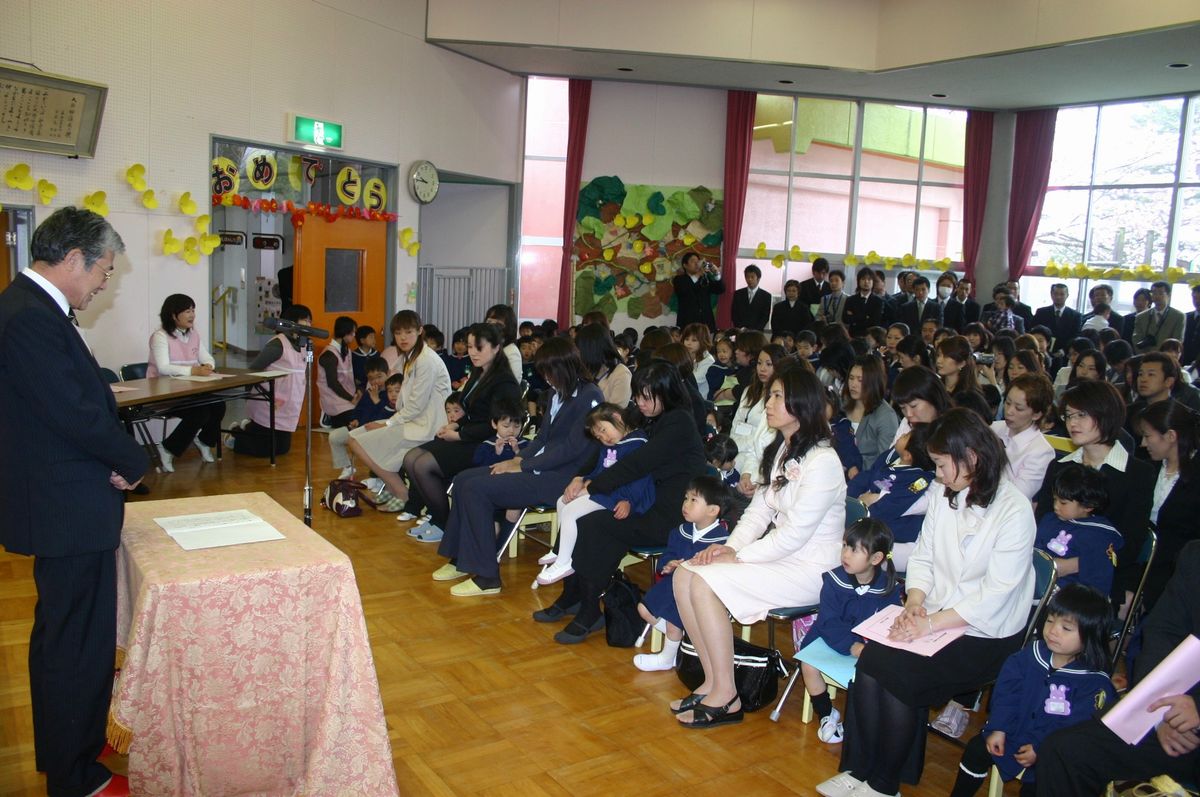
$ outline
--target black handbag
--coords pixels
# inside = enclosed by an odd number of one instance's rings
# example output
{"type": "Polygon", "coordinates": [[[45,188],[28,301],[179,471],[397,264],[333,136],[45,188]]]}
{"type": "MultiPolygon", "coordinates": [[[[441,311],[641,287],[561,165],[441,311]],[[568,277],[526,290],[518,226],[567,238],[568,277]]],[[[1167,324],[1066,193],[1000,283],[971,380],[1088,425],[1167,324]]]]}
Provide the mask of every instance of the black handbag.
{"type": "MultiPolygon", "coordinates": [[[[744,711],[752,712],[774,702],[778,692],[778,678],[788,675],[779,651],[757,646],[736,636],[733,641],[735,685],[744,711]]],[[[695,650],[686,635],[680,648],[676,666],[676,673],[685,687],[693,691],[704,682],[704,671],[695,650]]]]}
{"type": "Polygon", "coordinates": [[[618,647],[634,647],[645,626],[645,622],[640,616],[637,609],[642,597],[642,591],[625,576],[623,572],[616,571],[605,591],[601,596],[604,611],[606,640],[609,646],[618,647]]]}

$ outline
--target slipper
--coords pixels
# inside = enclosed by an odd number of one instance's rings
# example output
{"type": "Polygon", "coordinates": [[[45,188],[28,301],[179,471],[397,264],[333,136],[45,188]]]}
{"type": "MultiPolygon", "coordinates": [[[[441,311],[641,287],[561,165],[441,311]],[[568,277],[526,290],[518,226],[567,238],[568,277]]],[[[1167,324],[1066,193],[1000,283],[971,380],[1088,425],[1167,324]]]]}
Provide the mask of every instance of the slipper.
{"type": "Polygon", "coordinates": [[[707,696],[699,693],[693,693],[680,700],[678,708],[670,708],[671,713],[677,715],[686,711],[690,710],[700,703],[707,696]]]}
{"type": "Polygon", "coordinates": [[[728,703],[720,707],[712,707],[699,703],[692,706],[693,718],[691,722],[680,722],[684,727],[700,729],[714,727],[718,725],[740,723],[744,718],[744,711],[740,708],[735,711],[731,711],[732,705],[740,699],[736,694],[728,703]]]}
{"type": "Polygon", "coordinates": [[[406,501],[397,497],[392,496],[377,503],[375,508],[379,511],[385,513],[397,513],[403,510],[406,501]]]}
{"type": "Polygon", "coordinates": [[[502,591],[500,586],[485,588],[481,588],[472,578],[455,585],[450,589],[450,593],[455,596],[462,597],[475,597],[497,595],[502,591]]]}
{"type": "Polygon", "coordinates": [[[428,543],[436,543],[441,541],[444,535],[443,530],[431,523],[422,529],[422,531],[415,537],[419,542],[428,543]]]}
{"type": "Polygon", "coordinates": [[[605,625],[605,619],[602,613],[597,620],[589,627],[585,626],[576,620],[572,620],[565,628],[554,635],[555,642],[568,645],[581,643],[591,634],[603,629],[605,625]]]}
{"type": "Polygon", "coordinates": [[[535,622],[544,623],[556,622],[569,615],[574,615],[578,613],[582,603],[577,602],[569,606],[563,607],[556,603],[552,603],[549,607],[533,612],[532,617],[535,622]]]}
{"type": "Polygon", "coordinates": [[[446,563],[432,574],[433,581],[446,581],[455,580],[471,575],[467,572],[461,571],[452,563],[446,563]]]}

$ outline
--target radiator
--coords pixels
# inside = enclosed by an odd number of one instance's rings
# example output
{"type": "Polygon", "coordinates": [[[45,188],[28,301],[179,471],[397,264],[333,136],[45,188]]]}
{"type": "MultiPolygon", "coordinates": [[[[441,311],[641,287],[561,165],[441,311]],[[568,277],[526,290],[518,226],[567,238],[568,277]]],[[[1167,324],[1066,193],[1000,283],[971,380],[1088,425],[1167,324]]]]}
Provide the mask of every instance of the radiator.
{"type": "Polygon", "coordinates": [[[507,270],[502,268],[451,268],[419,267],[418,274],[417,311],[424,323],[433,323],[445,334],[447,351],[454,332],[473,323],[483,322],[488,307],[506,302],[507,270]]]}

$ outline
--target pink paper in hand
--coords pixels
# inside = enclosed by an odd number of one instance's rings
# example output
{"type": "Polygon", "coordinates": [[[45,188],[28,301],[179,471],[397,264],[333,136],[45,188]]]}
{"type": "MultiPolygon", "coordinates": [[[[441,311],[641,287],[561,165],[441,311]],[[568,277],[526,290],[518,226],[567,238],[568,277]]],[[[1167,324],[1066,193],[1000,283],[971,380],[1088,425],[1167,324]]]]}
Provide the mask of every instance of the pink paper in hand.
{"type": "Polygon", "coordinates": [[[1160,722],[1168,710],[1165,706],[1152,712],[1147,709],[1153,703],[1162,698],[1186,693],[1200,681],[1200,639],[1190,634],[1102,718],[1102,722],[1127,744],[1136,745],[1160,722]]]}
{"type": "Polygon", "coordinates": [[[942,630],[922,636],[910,642],[905,642],[889,639],[889,632],[896,619],[903,613],[903,607],[893,605],[884,608],[854,628],[853,632],[869,640],[924,656],[931,656],[958,638],[964,635],[967,630],[966,626],[942,630]]]}

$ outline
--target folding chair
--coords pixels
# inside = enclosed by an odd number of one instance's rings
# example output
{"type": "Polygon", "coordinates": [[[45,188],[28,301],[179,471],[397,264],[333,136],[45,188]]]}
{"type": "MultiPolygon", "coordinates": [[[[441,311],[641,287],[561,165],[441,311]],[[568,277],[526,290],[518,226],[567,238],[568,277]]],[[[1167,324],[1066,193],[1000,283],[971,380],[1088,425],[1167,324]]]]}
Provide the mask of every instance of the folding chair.
{"type": "MultiPolygon", "coordinates": [[[[157,471],[162,473],[162,465],[156,444],[151,433],[148,420],[138,420],[129,425],[130,431],[138,442],[146,449],[157,471]]],[[[145,378],[147,373],[148,366],[147,362],[123,364],[120,369],[120,381],[126,381],[145,378]]],[[[162,417],[163,426],[160,439],[165,439],[167,435],[168,418],[162,417]]],[[[109,377],[113,372],[109,369],[102,369],[110,383],[118,381],[109,377]]]]}
{"type": "Polygon", "coordinates": [[[1138,560],[1144,562],[1144,569],[1130,604],[1119,634],[1115,635],[1116,643],[1113,649],[1109,669],[1110,673],[1114,672],[1140,612],[1143,595],[1150,571],[1154,561],[1157,549],[1157,535],[1154,528],[1150,528],[1141,553],[1138,560]]]}
{"type": "Polygon", "coordinates": [[[503,558],[506,550],[509,558],[516,558],[518,551],[518,539],[526,538],[538,543],[552,550],[557,540],[558,532],[558,523],[556,506],[537,505],[522,509],[520,515],[512,525],[502,546],[498,547],[497,556],[498,562],[503,558]],[[540,523],[550,523],[550,531],[548,541],[539,538],[525,531],[526,527],[540,523]]]}
{"type": "Polygon", "coordinates": [[[120,373],[123,381],[146,378],[148,367],[148,362],[142,362],[138,363],[131,363],[121,366],[120,373]]]}

